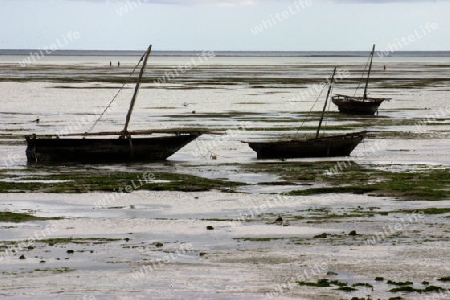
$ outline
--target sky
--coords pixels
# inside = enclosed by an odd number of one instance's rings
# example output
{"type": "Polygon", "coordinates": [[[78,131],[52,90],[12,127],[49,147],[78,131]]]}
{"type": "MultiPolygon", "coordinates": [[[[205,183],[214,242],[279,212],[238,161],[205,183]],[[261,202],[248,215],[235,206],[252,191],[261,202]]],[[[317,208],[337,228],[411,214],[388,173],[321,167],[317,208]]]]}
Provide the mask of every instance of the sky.
{"type": "Polygon", "coordinates": [[[49,51],[65,49],[108,50],[145,50],[150,43],[154,50],[272,51],[368,51],[374,43],[378,50],[393,48],[397,51],[429,51],[450,50],[450,0],[0,0],[0,49],[51,49],[49,51]]]}

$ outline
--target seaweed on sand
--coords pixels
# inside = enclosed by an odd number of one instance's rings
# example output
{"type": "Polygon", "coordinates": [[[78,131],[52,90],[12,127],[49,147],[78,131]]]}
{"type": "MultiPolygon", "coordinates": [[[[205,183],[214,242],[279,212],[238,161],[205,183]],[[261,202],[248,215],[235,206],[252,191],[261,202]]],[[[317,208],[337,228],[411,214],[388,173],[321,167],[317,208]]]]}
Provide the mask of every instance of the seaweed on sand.
{"type": "Polygon", "coordinates": [[[331,193],[343,193],[366,194],[381,196],[397,197],[401,199],[414,200],[444,200],[450,198],[450,177],[448,176],[450,169],[447,167],[428,169],[416,171],[402,171],[398,172],[381,170],[360,165],[352,161],[346,162],[315,162],[310,163],[298,162],[284,162],[262,163],[246,166],[247,169],[270,173],[276,173],[283,179],[292,182],[303,182],[320,181],[326,186],[307,189],[291,191],[286,195],[299,196],[331,193]],[[336,168],[340,163],[341,163],[342,169],[336,168]]]}
{"type": "Polygon", "coordinates": [[[55,220],[62,219],[59,217],[39,217],[32,215],[24,213],[4,212],[0,212],[0,222],[13,222],[17,223],[20,222],[32,221],[51,220],[55,220]]]}
{"type": "Polygon", "coordinates": [[[0,181],[0,192],[37,192],[60,193],[81,193],[97,191],[114,192],[131,192],[136,190],[171,191],[183,191],[187,192],[200,191],[206,191],[214,189],[225,191],[244,183],[215,179],[210,179],[202,177],[184,174],[161,172],[157,172],[151,173],[151,179],[143,178],[143,172],[112,172],[87,170],[83,171],[34,174],[23,176],[8,175],[0,173],[0,178],[16,179],[13,180],[0,181]]]}

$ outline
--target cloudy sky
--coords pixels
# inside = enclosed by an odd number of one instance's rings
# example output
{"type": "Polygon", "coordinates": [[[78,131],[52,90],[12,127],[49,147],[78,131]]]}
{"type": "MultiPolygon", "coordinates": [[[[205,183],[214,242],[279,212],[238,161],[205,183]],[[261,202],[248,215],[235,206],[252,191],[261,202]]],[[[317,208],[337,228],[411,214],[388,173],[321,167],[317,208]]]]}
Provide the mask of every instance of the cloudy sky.
{"type": "Polygon", "coordinates": [[[141,50],[151,43],[154,50],[258,50],[262,51],[369,50],[373,43],[378,44],[377,49],[384,49],[395,44],[401,50],[450,50],[450,0],[127,0],[0,0],[0,49],[41,49],[55,47],[61,49],[141,50]]]}

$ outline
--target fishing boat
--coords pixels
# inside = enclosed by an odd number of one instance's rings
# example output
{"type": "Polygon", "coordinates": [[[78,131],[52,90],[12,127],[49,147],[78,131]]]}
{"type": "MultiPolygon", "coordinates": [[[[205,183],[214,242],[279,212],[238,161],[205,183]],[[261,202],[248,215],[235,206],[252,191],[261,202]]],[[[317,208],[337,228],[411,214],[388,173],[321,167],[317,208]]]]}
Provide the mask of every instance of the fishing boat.
{"type": "Polygon", "coordinates": [[[370,59],[365,86],[363,97],[345,95],[341,94],[337,94],[332,97],[332,102],[337,105],[340,112],[348,114],[363,115],[373,115],[378,112],[379,107],[382,102],[392,99],[390,98],[378,98],[368,97],[368,88],[370,75],[372,67],[373,58],[375,50],[375,45],[373,45],[372,51],[370,55],[370,59]]]}
{"type": "Polygon", "coordinates": [[[340,135],[320,136],[320,131],[328,101],[334,81],[334,77],[336,72],[336,67],[330,80],[327,94],[318,127],[314,138],[304,139],[294,139],[282,141],[252,142],[248,142],[249,146],[257,153],[257,159],[273,159],[296,158],[319,157],[329,157],[348,156],[354,149],[367,135],[367,131],[356,132],[340,135]]]}
{"type": "Polygon", "coordinates": [[[143,62],[126,117],[125,125],[123,131],[100,132],[94,133],[90,132],[80,133],[73,133],[62,136],[58,135],[39,135],[33,134],[26,137],[27,146],[26,151],[27,161],[31,163],[38,162],[84,162],[88,163],[107,162],[152,161],[160,161],[165,160],[190,142],[208,131],[175,129],[173,130],[152,130],[128,131],[131,116],[137,97],[142,78],[152,46],[150,45],[147,50],[140,59],[138,65],[143,62]]]}

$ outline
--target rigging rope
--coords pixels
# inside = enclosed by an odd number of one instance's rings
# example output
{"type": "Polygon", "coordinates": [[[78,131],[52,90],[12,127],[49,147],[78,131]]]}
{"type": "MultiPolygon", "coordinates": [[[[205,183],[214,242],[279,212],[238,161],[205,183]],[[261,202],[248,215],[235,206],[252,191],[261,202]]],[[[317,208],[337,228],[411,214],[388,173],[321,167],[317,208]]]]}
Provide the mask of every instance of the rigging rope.
{"type": "MultiPolygon", "coordinates": [[[[126,81],[125,81],[117,92],[112,99],[104,109],[103,111],[97,119],[86,132],[87,133],[91,132],[109,108],[128,82],[126,81]]],[[[142,62],[145,55],[145,53],[144,53],[129,75],[128,78],[132,76],[135,72],[140,63],[142,62]]]]}
{"type": "MultiPolygon", "coordinates": [[[[317,97],[313,105],[307,115],[307,117],[309,117],[310,116],[312,111],[317,103],[323,92],[327,86],[328,85],[324,85],[321,91],[317,97]]],[[[303,126],[307,119],[308,119],[309,122],[309,118],[307,118],[301,124],[299,128],[297,128],[297,130],[294,136],[294,137],[298,137],[299,136],[299,132],[300,130],[303,126]]]]}
{"type": "Polygon", "coordinates": [[[371,58],[369,57],[365,65],[365,67],[363,71],[360,79],[354,93],[353,97],[355,97],[356,94],[360,86],[365,73],[369,64],[369,62],[371,58]]]}

